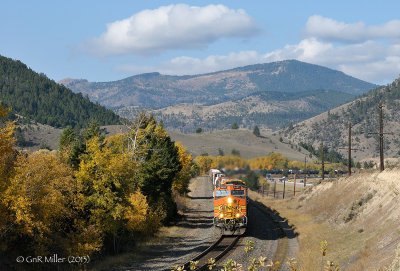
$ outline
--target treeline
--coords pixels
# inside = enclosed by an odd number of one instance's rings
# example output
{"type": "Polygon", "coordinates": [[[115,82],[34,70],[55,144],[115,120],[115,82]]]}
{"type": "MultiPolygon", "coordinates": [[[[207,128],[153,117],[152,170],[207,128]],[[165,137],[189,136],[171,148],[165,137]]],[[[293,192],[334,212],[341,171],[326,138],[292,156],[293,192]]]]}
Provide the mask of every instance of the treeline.
{"type": "MultiPolygon", "coordinates": [[[[225,155],[227,156],[220,155],[216,157],[207,154],[198,156],[194,159],[199,169],[200,174],[207,174],[211,168],[222,168],[230,170],[237,169],[260,170],[283,169],[283,170],[290,169],[305,169],[305,165],[303,161],[292,161],[283,155],[279,153],[270,153],[268,156],[252,158],[247,160],[237,155],[225,155]]],[[[317,162],[319,161],[315,161],[307,164],[307,170],[319,170],[322,166],[317,162]]],[[[332,163],[331,165],[327,165],[326,168],[345,168],[343,164],[339,163],[332,163]]]]}
{"type": "MultiPolygon", "coordinates": [[[[348,159],[343,158],[341,154],[334,150],[329,150],[328,146],[324,146],[323,150],[324,156],[324,161],[333,163],[337,163],[348,164],[348,159]]],[[[322,159],[322,151],[321,146],[317,149],[314,148],[312,144],[305,143],[300,141],[299,146],[305,149],[315,156],[319,158],[317,159],[322,159]]],[[[353,166],[353,160],[352,162],[351,160],[352,164],[353,166]]]]}
{"type": "Polygon", "coordinates": [[[115,113],[89,101],[88,97],[83,97],[82,94],[75,94],[72,91],[48,78],[43,74],[39,74],[33,71],[20,61],[16,61],[6,57],[0,56],[0,98],[6,106],[12,106],[12,114],[16,114],[21,115],[26,118],[43,124],[47,124],[54,127],[63,128],[67,126],[82,128],[93,120],[97,121],[100,125],[118,124],[119,118],[115,113]]]}
{"type": "Polygon", "coordinates": [[[34,153],[22,153],[15,150],[13,133],[16,123],[3,120],[8,113],[5,107],[0,105],[0,202],[0,249],[4,257],[0,254],[1,266],[12,266],[17,256],[40,255],[52,255],[57,254],[61,257],[69,255],[89,255],[94,259],[100,256],[122,252],[133,246],[140,240],[155,233],[162,224],[168,223],[176,217],[177,209],[173,195],[187,193],[189,180],[196,171],[192,158],[181,144],[173,142],[162,127],[153,118],[142,115],[131,125],[128,133],[104,138],[97,123],[92,123],[78,135],[70,128],[64,129],[60,141],[60,151],[41,151],[34,153]]]}

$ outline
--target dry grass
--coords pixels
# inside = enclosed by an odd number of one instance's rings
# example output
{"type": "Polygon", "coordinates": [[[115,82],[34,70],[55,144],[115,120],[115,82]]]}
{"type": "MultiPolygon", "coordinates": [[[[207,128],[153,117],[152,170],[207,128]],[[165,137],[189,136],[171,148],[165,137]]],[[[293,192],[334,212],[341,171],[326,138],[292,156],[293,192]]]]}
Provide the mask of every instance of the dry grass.
{"type": "Polygon", "coordinates": [[[262,137],[257,137],[252,134],[252,131],[243,129],[237,130],[221,130],[209,132],[205,132],[200,134],[184,134],[173,131],[168,131],[168,133],[172,139],[172,140],[181,142],[190,152],[196,156],[205,153],[215,156],[219,154],[218,150],[222,149],[225,154],[230,154],[233,149],[239,150],[242,157],[246,159],[263,156],[267,156],[271,152],[280,153],[292,160],[296,160],[303,161],[308,152],[302,149],[300,153],[296,148],[291,148],[290,144],[280,142],[278,136],[268,135],[261,134],[264,136],[262,137]]]}
{"type": "MultiPolygon", "coordinates": [[[[321,270],[321,263],[327,260],[332,260],[341,266],[341,270],[359,271],[364,270],[383,270],[399,261],[400,257],[395,258],[396,249],[400,242],[400,226],[398,222],[400,215],[399,205],[400,201],[400,169],[392,169],[379,173],[373,173],[359,174],[320,184],[306,190],[294,199],[276,199],[264,197],[257,195],[258,199],[268,206],[278,211],[282,217],[287,218],[290,224],[294,225],[295,229],[299,234],[299,251],[297,257],[300,270],[321,270]],[[327,240],[329,249],[327,256],[322,257],[320,250],[320,244],[322,240],[327,240]]],[[[255,197],[254,192],[250,197],[255,197]]]]}

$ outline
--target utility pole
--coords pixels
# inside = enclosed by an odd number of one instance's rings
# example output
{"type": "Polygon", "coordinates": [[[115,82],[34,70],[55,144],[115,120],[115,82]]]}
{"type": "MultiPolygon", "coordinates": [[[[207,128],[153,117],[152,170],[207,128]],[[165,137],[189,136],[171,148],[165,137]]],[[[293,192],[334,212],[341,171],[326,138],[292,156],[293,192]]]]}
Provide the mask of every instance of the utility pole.
{"type": "Polygon", "coordinates": [[[322,180],[324,180],[325,171],[324,154],[324,146],[322,141],[321,144],[321,158],[322,174],[322,180]]]}
{"type": "Polygon", "coordinates": [[[305,159],[304,162],[305,164],[304,175],[305,173],[304,178],[304,187],[306,187],[307,173],[307,158],[305,155],[305,159]]]}
{"type": "Polygon", "coordinates": [[[379,141],[380,147],[380,171],[382,172],[384,169],[384,161],[383,144],[383,109],[382,102],[380,102],[379,105],[379,129],[380,143],[379,141]]]}
{"type": "MultiPolygon", "coordinates": [[[[349,121],[348,128],[348,176],[351,176],[351,151],[354,150],[358,150],[356,149],[352,149],[351,146],[351,127],[352,127],[350,122],[349,121]]],[[[344,148],[338,148],[341,149],[346,149],[344,148]]]]}
{"type": "Polygon", "coordinates": [[[379,134],[379,138],[380,154],[380,171],[382,172],[384,169],[384,159],[383,146],[384,148],[383,140],[384,134],[394,134],[392,133],[384,133],[383,130],[383,106],[381,101],[379,104],[379,133],[367,133],[370,134],[379,134]]]}
{"type": "Polygon", "coordinates": [[[324,180],[325,176],[325,164],[329,164],[331,163],[326,163],[324,160],[324,145],[322,141],[321,144],[321,159],[322,175],[322,180],[324,180]]]}

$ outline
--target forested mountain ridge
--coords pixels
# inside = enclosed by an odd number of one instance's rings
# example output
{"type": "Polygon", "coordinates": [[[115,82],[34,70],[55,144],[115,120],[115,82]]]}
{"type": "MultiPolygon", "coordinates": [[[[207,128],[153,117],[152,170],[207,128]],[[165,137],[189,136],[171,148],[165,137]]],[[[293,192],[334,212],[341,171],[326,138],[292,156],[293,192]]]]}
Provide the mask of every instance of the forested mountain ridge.
{"type": "Polygon", "coordinates": [[[78,93],[87,94],[91,100],[111,108],[119,108],[127,106],[138,106],[156,109],[183,103],[194,103],[204,105],[212,105],[243,98],[254,93],[267,91],[286,92],[299,92],[320,89],[328,89],[358,95],[376,87],[376,85],[349,76],[341,72],[324,67],[293,60],[253,65],[212,73],[187,76],[174,76],[151,73],[136,75],[121,80],[109,82],[89,82],[83,79],[66,79],[59,82],[78,93]]]}
{"type": "MultiPolygon", "coordinates": [[[[251,129],[256,125],[260,128],[269,129],[275,129],[280,128],[292,122],[295,123],[306,119],[326,111],[337,106],[354,99],[354,95],[330,90],[314,90],[294,93],[280,92],[259,92],[250,95],[244,98],[213,105],[206,106],[191,104],[180,104],[156,110],[147,109],[147,112],[153,114],[155,118],[163,121],[163,125],[169,129],[177,130],[187,133],[193,132],[199,127],[205,130],[229,129],[233,123],[237,123],[241,127],[251,129]]],[[[134,119],[140,112],[140,108],[134,107],[126,107],[115,111],[121,116],[130,119],[134,119]]]]}
{"type": "Polygon", "coordinates": [[[353,151],[353,158],[360,159],[378,157],[379,153],[379,136],[375,134],[369,134],[379,132],[379,103],[382,102],[383,108],[384,132],[393,133],[384,136],[384,153],[389,157],[399,157],[400,155],[400,124],[398,120],[400,119],[400,77],[390,84],[373,90],[363,95],[351,102],[312,118],[296,124],[290,127],[280,131],[281,135],[290,141],[297,144],[301,142],[312,144],[316,149],[322,142],[331,149],[336,150],[345,155],[347,149],[338,149],[341,147],[347,147],[348,137],[348,124],[351,123],[352,127],[352,145],[356,150],[353,151]]]}
{"type": "Polygon", "coordinates": [[[69,89],[48,78],[43,74],[38,74],[21,62],[0,55],[0,99],[5,106],[12,107],[12,113],[21,115],[26,118],[43,124],[47,124],[54,127],[65,127],[69,125],[73,127],[83,127],[91,121],[95,120],[101,125],[116,124],[119,122],[119,118],[116,114],[100,105],[92,103],[89,99],[81,94],[74,93],[69,89]]]}

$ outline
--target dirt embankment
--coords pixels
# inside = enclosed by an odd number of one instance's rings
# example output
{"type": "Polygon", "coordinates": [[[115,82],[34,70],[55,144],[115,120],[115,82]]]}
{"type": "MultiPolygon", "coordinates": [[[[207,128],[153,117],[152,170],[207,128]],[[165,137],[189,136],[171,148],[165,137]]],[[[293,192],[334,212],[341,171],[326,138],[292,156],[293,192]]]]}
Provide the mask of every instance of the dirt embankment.
{"type": "Polygon", "coordinates": [[[356,174],[350,177],[344,177],[335,181],[322,183],[309,188],[305,192],[295,199],[276,200],[255,195],[258,200],[278,211],[282,217],[286,217],[290,224],[294,225],[299,236],[299,252],[297,258],[299,270],[320,270],[327,260],[333,261],[340,266],[341,270],[400,270],[400,168],[394,168],[381,172],[371,172],[356,174]],[[329,243],[326,257],[321,255],[321,242],[325,240],[329,243]]]}

